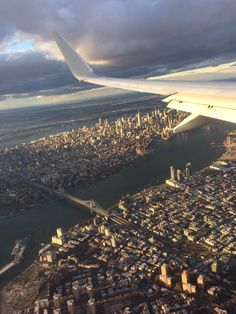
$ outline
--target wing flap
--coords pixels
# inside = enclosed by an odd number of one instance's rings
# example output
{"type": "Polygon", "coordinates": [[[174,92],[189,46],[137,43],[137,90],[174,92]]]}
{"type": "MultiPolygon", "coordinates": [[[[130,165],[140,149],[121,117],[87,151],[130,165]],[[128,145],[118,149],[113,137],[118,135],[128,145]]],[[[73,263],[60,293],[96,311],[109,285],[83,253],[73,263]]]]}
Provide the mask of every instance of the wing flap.
{"type": "Polygon", "coordinates": [[[224,107],[220,107],[209,104],[210,105],[205,105],[197,103],[193,103],[184,101],[173,100],[169,102],[168,107],[174,109],[180,110],[198,115],[200,115],[211,118],[230,122],[235,123],[236,123],[236,110],[232,108],[224,107]]]}
{"type": "Polygon", "coordinates": [[[173,130],[174,133],[178,133],[188,131],[194,128],[199,127],[209,122],[210,118],[193,113],[190,115],[176,126],[173,130]]]}
{"type": "Polygon", "coordinates": [[[69,45],[59,34],[55,34],[55,39],[59,48],[64,56],[73,75],[79,80],[110,87],[149,93],[164,95],[171,95],[164,99],[164,101],[169,103],[168,107],[192,113],[198,116],[202,116],[236,123],[236,98],[235,83],[205,82],[175,81],[165,80],[161,80],[127,79],[105,77],[97,76],[89,66],[69,45]]]}

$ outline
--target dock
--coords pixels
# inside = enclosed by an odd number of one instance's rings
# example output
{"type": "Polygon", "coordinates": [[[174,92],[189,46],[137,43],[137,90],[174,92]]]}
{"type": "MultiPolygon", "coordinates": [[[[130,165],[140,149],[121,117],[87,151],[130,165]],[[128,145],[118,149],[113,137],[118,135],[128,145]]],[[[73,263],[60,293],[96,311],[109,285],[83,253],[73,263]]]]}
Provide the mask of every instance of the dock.
{"type": "Polygon", "coordinates": [[[3,267],[0,269],[0,276],[6,272],[14,266],[17,264],[13,261],[11,261],[11,262],[7,264],[3,267]]]}
{"type": "Polygon", "coordinates": [[[11,254],[12,255],[14,256],[13,260],[4,266],[0,269],[0,276],[7,272],[9,270],[16,265],[20,263],[23,257],[23,255],[27,245],[30,238],[31,237],[26,237],[20,240],[16,240],[15,243],[14,247],[11,254]]]}

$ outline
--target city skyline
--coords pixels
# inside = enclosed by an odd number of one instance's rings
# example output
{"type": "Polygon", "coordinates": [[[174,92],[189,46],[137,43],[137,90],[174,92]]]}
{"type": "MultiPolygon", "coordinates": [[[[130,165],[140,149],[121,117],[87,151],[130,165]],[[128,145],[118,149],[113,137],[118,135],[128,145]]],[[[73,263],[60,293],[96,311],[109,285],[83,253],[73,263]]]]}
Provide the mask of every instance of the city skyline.
{"type": "Polygon", "coordinates": [[[0,205],[0,313],[7,314],[78,314],[201,314],[235,314],[236,302],[236,44],[236,0],[177,0],[57,0],[11,0],[1,5],[0,16],[0,205]]]}

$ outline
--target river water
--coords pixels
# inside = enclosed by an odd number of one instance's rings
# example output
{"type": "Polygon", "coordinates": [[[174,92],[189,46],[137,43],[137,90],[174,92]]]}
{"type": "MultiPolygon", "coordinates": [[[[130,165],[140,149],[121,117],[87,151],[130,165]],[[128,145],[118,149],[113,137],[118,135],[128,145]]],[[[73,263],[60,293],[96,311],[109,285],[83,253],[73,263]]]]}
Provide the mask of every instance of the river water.
{"type": "MultiPolygon", "coordinates": [[[[150,184],[161,183],[169,176],[169,168],[172,164],[178,168],[182,168],[187,161],[191,161],[193,166],[193,170],[199,170],[208,164],[222,154],[222,150],[211,145],[212,141],[222,142],[225,136],[227,130],[235,128],[234,125],[219,124],[211,127],[207,126],[182,135],[178,136],[171,140],[155,145],[154,151],[146,158],[137,160],[129,166],[110,176],[89,186],[73,188],[70,192],[84,199],[93,199],[97,201],[105,208],[110,206],[119,200],[122,195],[135,192],[150,184]]],[[[86,221],[90,216],[89,212],[85,209],[76,207],[61,201],[55,201],[36,208],[31,209],[18,216],[0,219],[0,267],[11,260],[10,254],[15,240],[31,234],[31,238],[26,251],[25,257],[22,263],[11,270],[0,278],[0,286],[17,275],[33,261],[42,242],[46,243],[50,241],[51,236],[59,226],[65,229],[72,225],[86,221]]]]}

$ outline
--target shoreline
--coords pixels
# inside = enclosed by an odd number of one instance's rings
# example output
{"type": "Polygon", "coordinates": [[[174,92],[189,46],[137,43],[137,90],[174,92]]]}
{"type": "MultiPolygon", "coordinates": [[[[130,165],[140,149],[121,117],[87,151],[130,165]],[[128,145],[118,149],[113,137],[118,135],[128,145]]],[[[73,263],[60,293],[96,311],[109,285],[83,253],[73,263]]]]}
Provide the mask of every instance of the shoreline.
{"type": "MultiPolygon", "coordinates": [[[[129,194],[134,195],[138,193],[147,187],[147,188],[151,186],[159,186],[159,188],[160,188],[166,185],[165,184],[157,182],[160,181],[155,179],[151,184],[149,183],[147,183],[135,189],[137,191],[133,191],[129,194]]],[[[116,202],[112,202],[112,204],[107,206],[106,208],[110,210],[113,208],[111,207],[117,207],[117,202],[115,201],[116,202]]],[[[92,217],[89,217],[85,219],[87,220],[80,223],[79,221],[79,225],[88,223],[91,218],[92,217]]],[[[197,171],[202,171],[206,166],[204,166],[200,168],[199,169],[199,166],[197,171]]],[[[47,243],[47,240],[41,240],[37,243],[43,243],[41,242],[47,243]]],[[[73,226],[75,224],[73,223],[69,226],[65,228],[69,228],[73,226]]],[[[28,211],[28,210],[21,213],[21,215],[25,213],[26,215],[28,211]]],[[[164,177],[160,180],[163,182],[164,181],[164,177]]],[[[91,184],[87,184],[88,187],[92,185],[91,184]]],[[[50,233],[48,237],[51,237],[49,236],[53,233],[50,233]]],[[[158,148],[161,145],[157,145],[158,148]]],[[[208,161],[208,165],[210,162],[212,161],[208,161]]],[[[7,218],[10,218],[14,216],[11,216],[7,218]]],[[[5,281],[4,287],[5,285],[7,281],[5,281]]],[[[126,191],[131,191],[130,189],[126,191]]],[[[96,197],[92,197],[95,199],[96,199],[96,197]]],[[[220,156],[216,157],[218,159],[219,157],[220,156]]],[[[213,160],[217,160],[215,159],[210,159],[213,160]]],[[[99,179],[99,181],[103,181],[101,180],[99,179]]],[[[91,193],[90,189],[89,192],[90,193],[91,193]]],[[[92,191],[92,195],[94,195],[93,193],[92,191]]],[[[90,194],[86,194],[84,195],[88,195],[90,194]]],[[[87,199],[86,197],[83,199],[87,199]]],[[[35,208],[31,208],[29,209],[33,209],[35,208]]],[[[62,222],[62,226],[64,226],[63,224],[62,222]]],[[[124,166],[126,167],[130,166],[128,165],[129,166],[124,166]]],[[[56,201],[55,199],[53,202],[56,201]]],[[[169,146],[169,144],[166,145],[169,146]]],[[[109,180],[108,180],[109,182],[111,181],[109,180]]],[[[102,201],[101,204],[103,204],[102,201]]],[[[82,193],[83,195],[83,190],[82,193]]],[[[156,148],[155,150],[157,150],[156,148]]],[[[206,163],[204,164],[206,165],[206,163]]],[[[149,182],[151,182],[150,180],[149,182]]],[[[93,188],[92,190],[94,190],[93,188]]],[[[121,193],[120,195],[122,195],[121,193]]],[[[123,195],[125,195],[124,193],[123,195]]],[[[10,277],[12,277],[11,275],[10,277]]],[[[148,157],[149,159],[149,156],[148,157]]],[[[32,259],[31,260],[32,262],[32,259]]]]}
{"type": "MultiPolygon", "coordinates": [[[[144,155],[138,155],[134,153],[133,157],[132,155],[128,157],[133,159],[129,160],[125,159],[121,161],[125,163],[124,164],[109,170],[109,173],[104,175],[96,176],[92,178],[89,178],[87,182],[81,183],[78,185],[74,185],[67,189],[69,193],[75,189],[83,187],[87,187],[92,185],[99,181],[101,181],[106,178],[109,177],[130,166],[136,161],[142,159],[148,158],[153,152],[155,150],[153,146],[162,143],[155,140],[157,139],[153,139],[147,151],[144,155]]],[[[2,219],[6,219],[22,215],[30,210],[37,208],[41,208],[40,207],[55,201],[59,200],[59,198],[50,198],[49,196],[49,200],[43,201],[37,204],[29,204],[27,208],[16,213],[2,216],[0,214],[0,220],[2,219]]]]}
{"type": "MultiPolygon", "coordinates": [[[[28,277],[28,272],[32,272],[30,271],[32,270],[37,272],[40,268],[37,267],[39,267],[35,262],[35,258],[34,261],[21,273],[11,280],[6,283],[0,290],[0,294],[1,308],[5,310],[4,306],[7,302],[4,302],[6,297],[5,297],[7,290],[9,286],[18,282],[18,281],[22,281],[21,278],[25,276],[28,277]]],[[[165,183],[161,183],[159,184],[151,184],[147,186],[144,187],[137,192],[129,194],[130,193],[126,194],[133,199],[135,199],[135,197],[140,195],[144,191],[148,188],[149,189],[153,188],[159,191],[163,191],[164,190],[169,186],[165,183]]],[[[80,227],[88,225],[93,221],[94,217],[89,217],[87,220],[81,223],[76,224],[70,227],[66,230],[68,232],[72,227],[72,229],[77,225],[81,226],[80,227]]],[[[116,202],[107,209],[109,212],[117,208],[118,208],[119,203],[116,202]]],[[[206,166],[199,170],[195,172],[195,174],[199,174],[204,172],[205,171],[209,168],[210,164],[206,166]]],[[[220,160],[219,156],[216,161],[220,160]]],[[[37,255],[34,257],[37,258],[37,255]]],[[[47,245],[48,243],[44,244],[47,245]]]]}
{"type": "MultiPolygon", "coordinates": [[[[82,127],[87,120],[89,124],[96,122],[99,117],[111,119],[109,118],[120,116],[124,114],[136,112],[139,110],[142,112],[145,112],[154,109],[157,105],[149,104],[142,104],[142,102],[147,102],[155,100],[159,101],[159,96],[142,96],[134,99],[129,98],[125,101],[117,101],[115,100],[111,102],[107,101],[101,104],[101,106],[110,107],[112,109],[117,106],[116,112],[111,111],[103,112],[93,115],[83,116],[80,118],[68,117],[68,119],[64,120],[55,121],[53,120],[47,124],[43,123],[36,126],[32,125],[28,126],[13,132],[11,135],[3,133],[0,134],[0,149],[9,149],[13,147],[22,143],[26,143],[31,141],[31,137],[35,138],[35,133],[41,129],[43,131],[48,128],[55,127],[61,127],[70,126],[70,130],[74,128],[74,124],[76,125],[80,123],[82,127]],[[20,132],[25,133],[32,132],[27,141],[23,141],[14,145],[4,145],[5,142],[13,139],[20,132]],[[131,102],[131,107],[129,106],[125,108],[119,108],[127,105],[131,102]],[[136,105],[132,106],[135,101],[136,105]]],[[[75,105],[75,110],[83,110],[88,107],[95,107],[98,105],[94,103],[92,104],[88,104],[84,106],[78,106],[75,104],[72,105],[73,108],[75,105]]],[[[62,105],[66,113],[69,108],[62,105]]],[[[64,131],[56,131],[55,135],[56,134],[64,131]]],[[[78,128],[78,126],[75,127],[78,128]]]]}
{"type": "MultiPolygon", "coordinates": [[[[155,147],[153,146],[161,144],[163,140],[160,142],[155,139],[153,139],[147,152],[147,153],[142,156],[138,155],[135,155],[133,160],[128,161],[122,166],[112,169],[111,169],[109,174],[92,178],[86,182],[84,182],[84,186],[81,184],[72,186],[67,190],[69,193],[75,189],[84,187],[88,187],[91,186],[97,182],[101,181],[106,178],[111,176],[114,174],[118,173],[123,169],[127,168],[132,165],[135,161],[142,159],[149,158],[154,151],[155,151],[155,147]]],[[[28,205],[28,208],[27,208],[16,213],[2,216],[0,214],[0,220],[9,219],[18,216],[23,215],[27,212],[34,209],[40,209],[40,207],[48,204],[53,203],[59,200],[59,198],[49,198],[48,200],[34,205],[32,204],[28,205]]],[[[206,167],[204,168],[197,171],[200,172],[204,171],[206,167]]],[[[220,161],[222,157],[225,153],[224,151],[223,153],[219,158],[220,161]]],[[[161,183],[159,184],[164,186],[167,184],[165,183],[161,183]]],[[[109,207],[109,208],[114,207],[115,203],[109,207]]]]}
{"type": "Polygon", "coordinates": [[[20,211],[20,212],[13,214],[6,215],[4,216],[0,216],[0,220],[8,219],[22,215],[23,215],[28,212],[37,208],[39,209],[43,206],[57,201],[59,199],[51,199],[53,200],[49,200],[45,202],[43,202],[34,206],[29,206],[29,207],[25,209],[20,211]]]}
{"type": "Polygon", "coordinates": [[[51,196],[41,191],[34,183],[38,183],[49,187],[53,190],[59,190],[63,189],[68,190],[87,184],[91,184],[96,182],[119,171],[141,157],[151,154],[150,148],[157,142],[161,142],[172,137],[171,125],[178,123],[183,117],[183,114],[174,112],[168,121],[162,119],[162,116],[166,114],[166,109],[160,108],[149,112],[153,106],[145,108],[146,114],[141,116],[140,110],[137,115],[130,115],[110,121],[99,118],[99,122],[88,127],[80,127],[75,130],[66,131],[47,136],[37,140],[33,140],[28,143],[23,143],[10,149],[1,150],[4,152],[1,162],[4,177],[0,202],[1,206],[1,214],[0,218],[5,218],[13,216],[20,213],[22,209],[30,207],[36,207],[42,203],[47,203],[48,199],[51,200],[51,196]],[[54,165],[50,168],[50,164],[54,165]]]}

